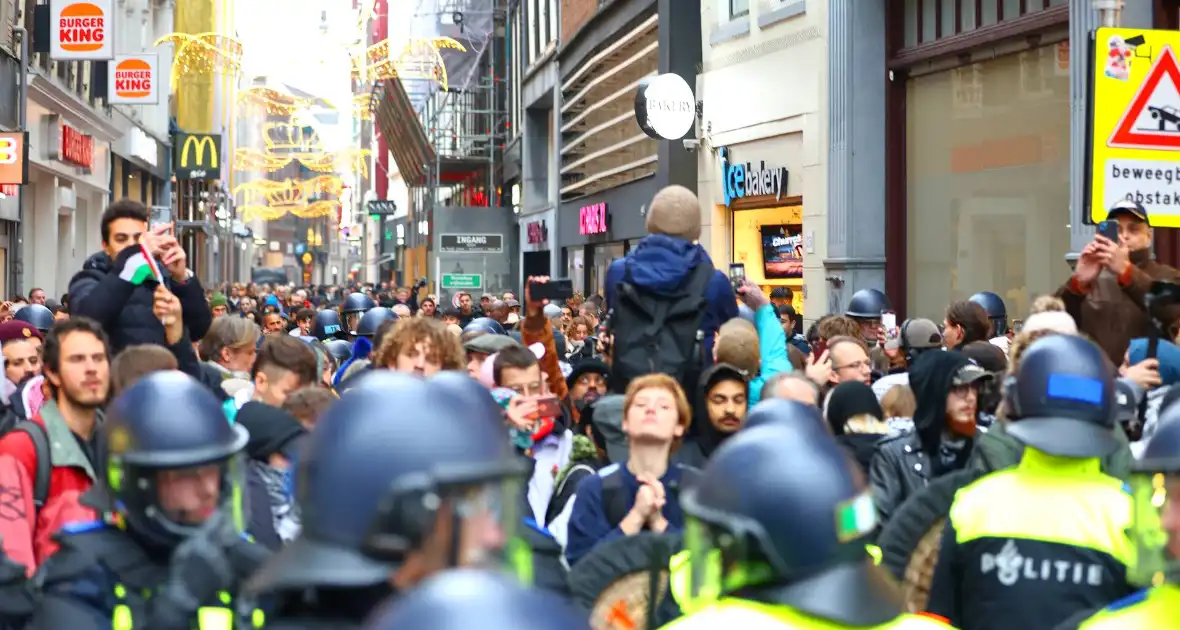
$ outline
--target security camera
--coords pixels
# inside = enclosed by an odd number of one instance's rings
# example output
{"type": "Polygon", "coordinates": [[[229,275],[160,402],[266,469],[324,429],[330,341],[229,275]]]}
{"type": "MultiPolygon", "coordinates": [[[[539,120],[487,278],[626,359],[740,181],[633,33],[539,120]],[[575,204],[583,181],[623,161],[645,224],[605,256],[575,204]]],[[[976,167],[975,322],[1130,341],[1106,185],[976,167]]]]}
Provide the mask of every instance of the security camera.
{"type": "Polygon", "coordinates": [[[682,143],[685,150],[691,153],[695,152],[700,146],[700,141],[694,138],[687,138],[682,140],[682,143]]]}

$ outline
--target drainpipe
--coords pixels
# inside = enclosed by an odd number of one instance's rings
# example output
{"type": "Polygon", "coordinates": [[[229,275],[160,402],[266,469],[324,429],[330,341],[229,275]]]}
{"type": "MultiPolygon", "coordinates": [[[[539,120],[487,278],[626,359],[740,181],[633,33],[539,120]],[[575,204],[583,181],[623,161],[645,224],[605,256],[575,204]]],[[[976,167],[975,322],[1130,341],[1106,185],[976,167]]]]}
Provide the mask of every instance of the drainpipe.
{"type": "Polygon", "coordinates": [[[1099,11],[1100,22],[1103,27],[1118,27],[1120,24],[1121,11],[1126,0],[1093,0],[1092,5],[1093,9],[1099,11]]]}

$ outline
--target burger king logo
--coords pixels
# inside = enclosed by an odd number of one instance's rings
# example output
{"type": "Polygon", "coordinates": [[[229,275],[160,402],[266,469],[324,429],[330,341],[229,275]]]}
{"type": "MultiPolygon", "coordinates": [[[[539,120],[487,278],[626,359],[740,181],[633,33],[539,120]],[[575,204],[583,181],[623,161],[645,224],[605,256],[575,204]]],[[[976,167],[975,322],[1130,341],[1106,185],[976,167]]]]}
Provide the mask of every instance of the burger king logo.
{"type": "Polygon", "coordinates": [[[102,50],[106,46],[107,38],[107,15],[103,8],[95,4],[87,2],[77,2],[65,6],[61,11],[58,21],[58,28],[60,48],[68,53],[91,53],[102,50]]]}
{"type": "Polygon", "coordinates": [[[128,99],[142,99],[151,96],[153,79],[152,74],[152,66],[145,60],[131,57],[116,64],[114,87],[115,93],[118,97],[128,99]]]}

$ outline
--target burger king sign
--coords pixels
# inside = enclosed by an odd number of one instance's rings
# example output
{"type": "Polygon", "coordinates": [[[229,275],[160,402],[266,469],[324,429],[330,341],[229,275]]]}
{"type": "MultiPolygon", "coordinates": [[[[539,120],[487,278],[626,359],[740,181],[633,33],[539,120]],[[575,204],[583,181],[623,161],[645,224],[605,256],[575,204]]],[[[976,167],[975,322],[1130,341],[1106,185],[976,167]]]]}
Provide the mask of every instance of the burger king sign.
{"type": "Polygon", "coordinates": [[[158,55],[154,53],[142,53],[133,55],[116,55],[113,61],[108,64],[108,104],[157,104],[159,100],[159,90],[158,55]]]}
{"type": "Polygon", "coordinates": [[[53,60],[111,60],[114,55],[113,18],[111,0],[51,0],[51,32],[50,55],[53,60]]]}

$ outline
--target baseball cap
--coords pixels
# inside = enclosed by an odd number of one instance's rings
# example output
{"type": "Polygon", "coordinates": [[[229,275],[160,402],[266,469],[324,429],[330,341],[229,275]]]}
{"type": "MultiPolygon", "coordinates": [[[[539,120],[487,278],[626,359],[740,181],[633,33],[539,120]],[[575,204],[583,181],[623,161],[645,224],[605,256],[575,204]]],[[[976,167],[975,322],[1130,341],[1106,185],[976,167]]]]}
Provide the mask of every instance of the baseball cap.
{"type": "Polygon", "coordinates": [[[992,378],[992,374],[974,362],[969,362],[957,370],[952,378],[952,386],[960,386],[972,384],[982,380],[987,380],[992,378]]]}
{"type": "Polygon", "coordinates": [[[910,349],[930,349],[942,347],[943,339],[937,325],[931,320],[923,318],[912,318],[902,326],[903,346],[910,349]]]}
{"type": "Polygon", "coordinates": [[[1119,214],[1127,214],[1133,216],[1142,221],[1148,222],[1148,214],[1144,206],[1138,202],[1124,199],[1119,201],[1112,205],[1108,212],[1108,219],[1119,214]]]}
{"type": "Polygon", "coordinates": [[[723,363],[717,363],[712,366],[701,375],[701,383],[702,389],[706,392],[719,382],[726,380],[735,380],[747,385],[749,378],[749,373],[731,364],[723,363]]]}

